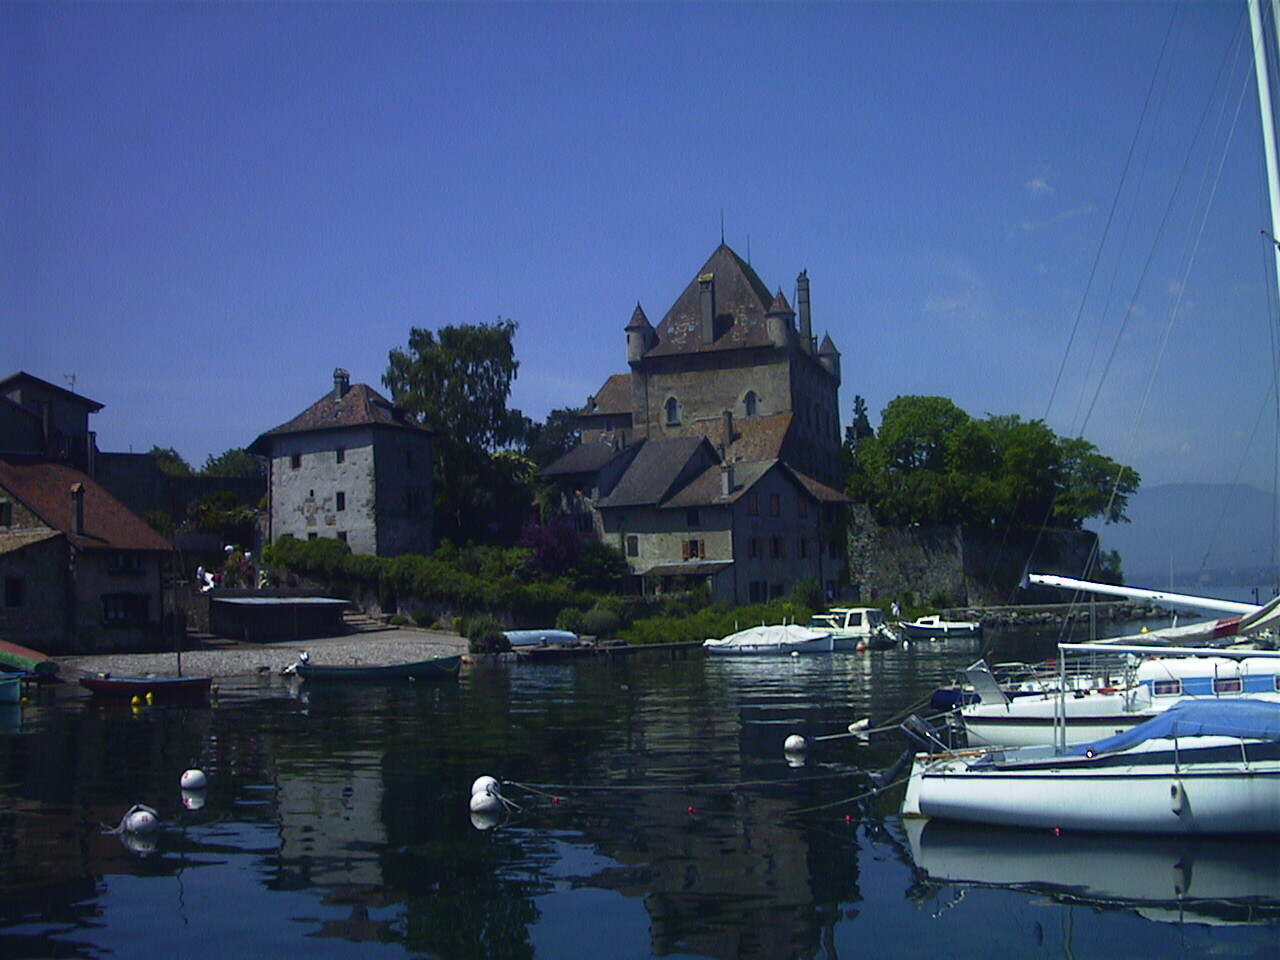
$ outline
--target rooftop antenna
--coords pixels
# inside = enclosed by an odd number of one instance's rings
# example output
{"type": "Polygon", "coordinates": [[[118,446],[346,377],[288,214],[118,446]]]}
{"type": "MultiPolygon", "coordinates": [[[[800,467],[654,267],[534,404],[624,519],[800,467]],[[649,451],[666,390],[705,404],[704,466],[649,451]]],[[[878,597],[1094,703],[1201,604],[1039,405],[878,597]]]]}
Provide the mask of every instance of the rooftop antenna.
{"type": "Polygon", "coordinates": [[[77,376],[74,372],[70,374],[64,374],[64,379],[67,383],[70,390],[74,392],[77,376]]]}

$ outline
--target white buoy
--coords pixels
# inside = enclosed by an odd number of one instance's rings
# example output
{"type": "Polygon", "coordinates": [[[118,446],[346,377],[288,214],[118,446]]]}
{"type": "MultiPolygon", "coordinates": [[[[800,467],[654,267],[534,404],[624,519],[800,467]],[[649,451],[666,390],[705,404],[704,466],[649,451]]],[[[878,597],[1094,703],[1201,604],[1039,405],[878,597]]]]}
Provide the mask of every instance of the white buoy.
{"type": "Polygon", "coordinates": [[[180,792],[184,809],[195,811],[204,807],[206,800],[206,791],[202,789],[182,789],[180,792]]]}
{"type": "Polygon", "coordinates": [[[156,831],[160,825],[159,815],[153,808],[140,804],[136,804],[127,811],[122,820],[119,828],[123,833],[136,834],[148,834],[156,831]]]}
{"type": "Polygon", "coordinates": [[[207,779],[206,775],[202,770],[196,769],[188,769],[180,776],[180,787],[185,790],[199,790],[207,787],[207,779]]]}
{"type": "Polygon", "coordinates": [[[500,794],[500,785],[498,780],[491,776],[486,775],[478,778],[473,782],[471,790],[472,797],[480,793],[496,795],[500,794]]]}
{"type": "Polygon", "coordinates": [[[474,828],[481,831],[487,830],[496,827],[501,821],[501,817],[495,812],[471,812],[470,818],[474,828]]]}
{"type": "Polygon", "coordinates": [[[788,753],[801,753],[807,750],[808,744],[806,740],[803,736],[796,734],[792,734],[785,739],[784,746],[784,751],[788,753]]]}
{"type": "Polygon", "coordinates": [[[469,806],[471,814],[496,814],[501,812],[503,808],[502,798],[498,793],[481,791],[473,794],[470,799],[469,806]]]}

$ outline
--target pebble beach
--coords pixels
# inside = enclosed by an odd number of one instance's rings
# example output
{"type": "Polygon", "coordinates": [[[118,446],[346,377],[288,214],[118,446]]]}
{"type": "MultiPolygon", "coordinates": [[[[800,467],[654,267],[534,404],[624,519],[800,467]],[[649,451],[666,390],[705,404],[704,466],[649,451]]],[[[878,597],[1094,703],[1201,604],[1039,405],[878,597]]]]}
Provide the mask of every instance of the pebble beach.
{"type": "MultiPolygon", "coordinates": [[[[230,642],[194,647],[181,653],[182,674],[222,678],[278,673],[297,661],[299,653],[305,650],[316,664],[362,664],[375,665],[405,663],[467,653],[468,641],[459,635],[420,629],[395,629],[331,637],[263,643],[230,642]]],[[[176,673],[177,656],[172,652],[154,653],[122,653],[56,657],[60,675],[68,680],[83,674],[107,673],[122,676],[166,675],[176,673]]]]}

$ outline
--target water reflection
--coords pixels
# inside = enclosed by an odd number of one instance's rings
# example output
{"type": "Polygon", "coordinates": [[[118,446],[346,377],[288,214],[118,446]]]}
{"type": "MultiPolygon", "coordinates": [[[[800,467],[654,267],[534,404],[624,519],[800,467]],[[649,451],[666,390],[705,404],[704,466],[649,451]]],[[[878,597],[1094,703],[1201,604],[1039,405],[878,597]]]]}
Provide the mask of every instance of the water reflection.
{"type": "MultiPolygon", "coordinates": [[[[870,774],[894,762],[902,745],[894,736],[822,740],[867,717],[874,727],[912,707],[974,656],[972,649],[927,644],[900,650],[761,660],[655,655],[567,664],[493,666],[469,670],[457,685],[310,689],[268,676],[225,685],[214,707],[105,710],[65,691],[26,710],[20,733],[0,736],[0,956],[92,956],[153,952],[219,958],[251,952],[287,957],[388,955],[503,958],[688,955],[714,958],[849,957],[892,942],[903,957],[928,953],[955,928],[928,929],[911,920],[919,897],[943,897],[957,885],[988,882],[974,873],[989,845],[927,832],[916,839],[921,873],[895,817],[895,797],[866,797],[870,774]],[[483,773],[499,777],[519,806],[489,830],[475,830],[467,807],[471,783],[483,773]],[[166,824],[149,851],[131,851],[103,830],[135,802],[156,807],[166,824]],[[178,787],[182,772],[194,766],[208,772],[208,786],[196,803],[178,787]],[[781,745],[794,732],[812,742],[802,767],[789,765],[781,745]]],[[[1209,852],[1196,850],[1181,910],[1219,873],[1236,877],[1254,898],[1268,899],[1276,851],[1217,867],[1209,852]]],[[[1033,914],[1054,879],[1013,880],[1011,912],[1033,914]]],[[[1174,866],[1136,865],[1148,877],[1173,876],[1174,866]]],[[[1088,864],[1097,854],[1081,848],[1060,859],[1088,864]]],[[[1062,881],[1081,901],[1083,880],[1062,881]]],[[[958,909],[944,923],[967,922],[958,909]]]]}

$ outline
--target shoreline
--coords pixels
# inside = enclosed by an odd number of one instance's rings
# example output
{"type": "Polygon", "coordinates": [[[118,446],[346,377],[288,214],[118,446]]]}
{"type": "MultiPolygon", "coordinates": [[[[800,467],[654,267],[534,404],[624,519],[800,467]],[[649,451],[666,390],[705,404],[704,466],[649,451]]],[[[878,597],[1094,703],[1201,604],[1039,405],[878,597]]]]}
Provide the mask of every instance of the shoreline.
{"type": "MultiPolygon", "coordinates": [[[[297,662],[299,653],[305,650],[316,664],[398,664],[468,653],[468,641],[459,635],[420,629],[398,629],[266,643],[227,642],[181,650],[182,674],[229,678],[281,673],[285,667],[297,662]]],[[[64,655],[50,658],[58,665],[58,677],[74,681],[78,676],[108,673],[121,676],[173,675],[178,672],[179,653],[170,651],[139,653],[120,652],[84,655],[64,655]]]]}

